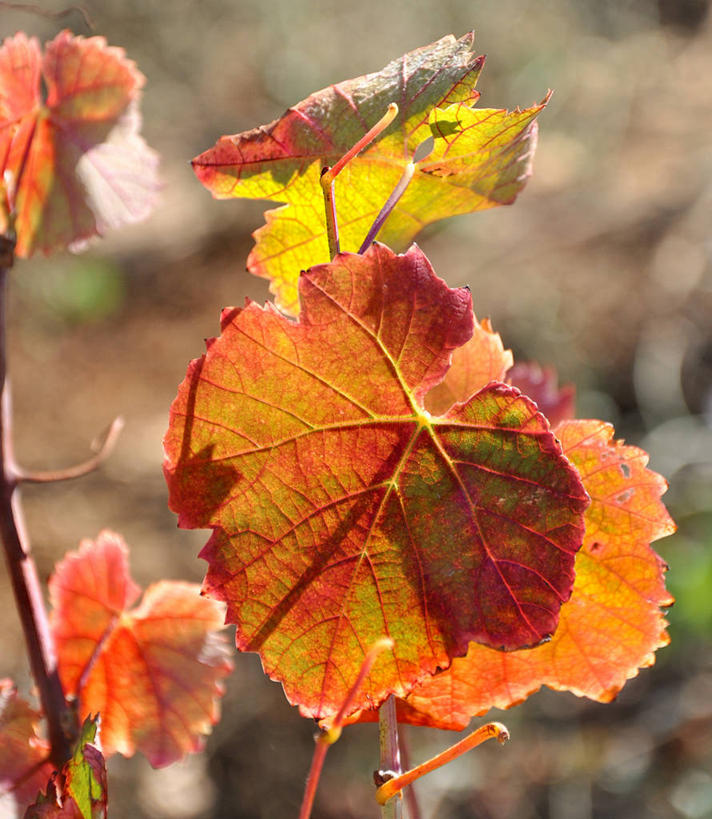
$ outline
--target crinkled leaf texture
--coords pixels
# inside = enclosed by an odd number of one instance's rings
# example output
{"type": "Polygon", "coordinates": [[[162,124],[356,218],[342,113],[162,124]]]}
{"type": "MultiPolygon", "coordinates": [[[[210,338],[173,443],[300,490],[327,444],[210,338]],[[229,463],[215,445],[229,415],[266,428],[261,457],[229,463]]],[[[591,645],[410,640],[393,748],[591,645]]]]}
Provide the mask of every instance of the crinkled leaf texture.
{"type": "Polygon", "coordinates": [[[218,698],[223,694],[221,679],[232,669],[224,639],[218,632],[224,621],[224,608],[220,603],[200,597],[196,584],[162,580],[147,589],[138,607],[128,610],[141,592],[128,574],[127,547],[119,535],[102,531],[96,541],[84,540],[78,552],[68,554],[57,566],[49,584],[52,606],[51,624],[57,647],[60,676],[66,693],[78,697],[81,716],[101,713],[101,747],[107,756],[117,752],[129,757],[137,749],[143,752],[154,766],[166,765],[201,747],[203,738],[218,718],[218,698]]]}
{"type": "Polygon", "coordinates": [[[0,177],[5,177],[16,213],[17,255],[25,257],[40,249],[45,253],[78,243],[118,225],[143,219],[152,209],[157,190],[157,155],[148,148],[138,133],[141,121],[136,104],[144,78],[120,48],[108,47],[103,37],[82,38],[63,31],[48,44],[42,56],[37,38],[27,38],[23,32],[5,40],[0,50],[0,177]],[[41,79],[48,90],[44,103],[40,95],[41,79]]]}
{"type": "Polygon", "coordinates": [[[39,795],[37,800],[26,812],[24,819],[105,819],[107,815],[107,777],[105,761],[101,752],[96,746],[97,723],[99,718],[86,717],[72,757],[63,767],[59,774],[54,774],[45,793],[39,795]]]}
{"type": "Polygon", "coordinates": [[[299,310],[297,283],[300,270],[329,260],[324,204],[319,179],[322,167],[331,166],[381,118],[390,103],[397,102],[400,112],[392,125],[343,170],[334,183],[342,251],[357,251],[380,210],[420,144],[432,137],[433,151],[416,163],[415,176],[378,235],[380,241],[403,250],[423,226],[443,218],[512,202],[528,178],[536,140],[535,118],[547,101],[523,110],[474,109],[479,93],[474,88],[485,58],[472,54],[473,34],[457,39],[451,35],[402,56],[378,72],[340,83],[317,92],[287,111],[279,120],[241,134],[221,137],[214,147],[192,161],[199,180],[218,198],[242,197],[285,202],[285,206],[265,212],[266,224],[255,233],[256,244],[246,263],[250,272],[269,279],[279,307],[296,316],[299,310]]]}
{"type": "MultiPolygon", "coordinates": [[[[562,606],[558,627],[550,641],[530,649],[505,654],[472,643],[465,658],[456,658],[449,669],[425,680],[397,705],[400,721],[456,730],[464,728],[472,716],[483,714],[491,708],[510,708],[544,685],[603,702],[611,701],[629,678],[654,662],[654,651],[669,643],[662,609],[673,602],[664,585],[665,566],[649,543],[674,531],[674,525],[660,499],[667,486],[662,477],[646,468],[648,457],[642,450],[613,439],[613,427],[600,421],[564,420],[554,429],[565,454],[578,471],[592,502],[585,514],[585,538],[575,562],[576,577],[570,600],[562,606]]],[[[511,370],[509,376],[521,386],[528,378],[542,400],[560,414],[572,411],[572,389],[557,390],[555,373],[529,365],[511,370]]],[[[470,373],[490,360],[490,346],[471,344],[467,351],[473,360],[452,362],[470,373]]],[[[356,721],[377,719],[375,711],[352,718],[356,721]]]]}
{"type": "Polygon", "coordinates": [[[22,815],[24,809],[46,785],[53,770],[51,763],[47,762],[50,751],[48,743],[38,735],[37,727],[41,716],[18,693],[10,680],[4,678],[0,683],[0,817],[22,815]]]}
{"type": "Polygon", "coordinates": [[[214,531],[201,555],[210,563],[203,589],[228,605],[228,621],[236,623],[238,648],[259,652],[266,672],[283,683],[288,698],[306,714],[322,718],[339,708],[370,646],[383,635],[393,638],[396,647],[379,657],[354,706],[378,705],[392,691],[402,696],[422,677],[446,666],[474,640],[505,650],[538,643],[555,629],[561,604],[570,594],[574,556],[581,543],[587,495],[536,407],[512,387],[496,382],[441,417],[431,416],[422,406],[424,394],[444,377],[453,350],[468,341],[475,325],[468,289],[449,289],[416,246],[401,256],[376,243],[364,255],[340,254],[333,263],[310,268],[300,279],[301,320],[285,318],[271,304],[224,311],[221,336],[208,342],[207,354],[191,364],[173,407],[165,443],[170,501],[182,527],[212,527],[214,531]]]}

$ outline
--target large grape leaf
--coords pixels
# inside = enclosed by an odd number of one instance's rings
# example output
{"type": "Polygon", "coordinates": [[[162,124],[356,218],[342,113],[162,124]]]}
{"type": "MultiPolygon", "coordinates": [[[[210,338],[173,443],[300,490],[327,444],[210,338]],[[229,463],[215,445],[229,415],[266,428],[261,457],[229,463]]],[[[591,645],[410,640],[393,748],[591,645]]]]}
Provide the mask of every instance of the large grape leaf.
{"type": "Polygon", "coordinates": [[[294,322],[269,305],[224,310],[221,337],[209,341],[206,355],[191,364],[173,407],[165,443],[170,502],[184,528],[211,527],[215,531],[201,554],[209,563],[204,592],[228,603],[228,621],[237,623],[237,647],[260,653],[266,673],[282,681],[288,698],[307,714],[322,718],[339,708],[370,646],[383,635],[393,639],[396,647],[380,656],[353,707],[380,703],[391,691],[404,695],[417,680],[463,654],[471,640],[510,650],[537,643],[555,628],[561,602],[569,596],[574,555],[580,544],[587,496],[540,414],[517,390],[497,382],[440,418],[422,409],[423,396],[444,376],[453,349],[469,340],[474,322],[468,289],[449,290],[416,246],[401,256],[376,243],[364,255],[340,254],[333,263],[312,268],[300,278],[301,320],[294,322]]]}
{"type": "Polygon", "coordinates": [[[41,793],[34,804],[30,806],[25,814],[24,819],[107,819],[107,775],[104,757],[96,746],[97,724],[98,718],[87,717],[81,729],[72,757],[50,781],[45,793],[41,793]]]}
{"type": "Polygon", "coordinates": [[[103,531],[95,541],[83,540],[78,552],[68,554],[57,566],[48,586],[53,607],[51,622],[58,653],[59,672],[66,694],[78,697],[81,717],[101,713],[101,745],[107,757],[117,751],[129,757],[138,748],[154,766],[166,765],[201,747],[202,738],[217,720],[222,678],[231,670],[224,642],[218,632],[224,620],[224,607],[217,602],[200,597],[197,585],[165,580],[148,587],[138,608],[127,610],[141,592],[128,573],[127,549],[120,536],[103,531]]]}
{"type": "Polygon", "coordinates": [[[329,260],[322,193],[319,181],[322,166],[332,165],[381,118],[392,101],[399,105],[399,115],[387,130],[344,169],[334,182],[342,251],[358,251],[373,221],[420,144],[431,137],[435,140],[432,153],[418,161],[412,181],[377,237],[397,249],[404,249],[422,227],[443,218],[512,202],[528,178],[536,137],[534,120],[547,101],[523,110],[472,109],[480,94],[474,88],[485,58],[472,54],[473,34],[456,39],[452,35],[400,57],[378,72],[340,83],[317,92],[287,111],[279,120],[241,134],[221,137],[214,147],[192,160],[198,179],[218,198],[242,197],[285,202],[285,206],[265,212],[266,224],[255,232],[256,244],[246,263],[250,272],[269,279],[279,307],[297,316],[299,309],[297,285],[300,270],[329,260]]]}
{"type": "Polygon", "coordinates": [[[586,531],[583,546],[576,558],[576,577],[571,599],[562,606],[559,624],[551,641],[535,648],[506,654],[473,644],[464,658],[455,659],[450,669],[421,683],[398,709],[401,721],[457,729],[465,727],[473,715],[481,714],[493,707],[507,708],[518,703],[543,685],[603,702],[611,701],[629,678],[654,662],[654,652],[669,642],[661,608],[673,604],[664,584],[665,564],[650,547],[650,542],[671,533],[675,528],[660,498],[667,485],[662,477],[646,468],[648,457],[642,450],[613,440],[613,427],[600,421],[565,421],[555,429],[566,455],[577,468],[592,501],[585,515],[586,531]]]}
{"type": "Polygon", "coordinates": [[[54,768],[48,761],[50,750],[48,742],[40,737],[37,728],[40,716],[26,701],[21,698],[10,680],[4,678],[0,683],[0,816],[21,815],[28,803],[32,801],[40,789],[44,789],[54,768]]]}
{"type": "Polygon", "coordinates": [[[82,38],[63,31],[48,44],[42,56],[38,41],[21,33],[5,40],[0,50],[0,177],[4,177],[14,205],[18,256],[26,257],[38,248],[46,253],[104,233],[109,228],[144,218],[151,211],[157,190],[157,156],[137,133],[141,124],[136,104],[144,78],[120,48],[108,47],[103,37],[82,38]],[[44,103],[40,94],[41,79],[47,91],[44,103]]]}

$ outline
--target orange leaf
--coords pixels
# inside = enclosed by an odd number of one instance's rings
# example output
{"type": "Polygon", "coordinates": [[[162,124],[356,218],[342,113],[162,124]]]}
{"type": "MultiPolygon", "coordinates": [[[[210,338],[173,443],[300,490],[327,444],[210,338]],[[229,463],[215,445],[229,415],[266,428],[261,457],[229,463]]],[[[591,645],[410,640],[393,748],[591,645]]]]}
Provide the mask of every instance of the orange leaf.
{"type": "Polygon", "coordinates": [[[671,533],[675,527],[660,499],[667,486],[662,477],[646,468],[648,457],[641,449],[612,440],[613,427],[600,421],[566,421],[555,429],[565,453],[579,472],[592,501],[585,514],[586,530],[583,546],[576,558],[576,578],[571,599],[562,606],[559,625],[551,641],[532,649],[505,653],[472,644],[466,657],[454,660],[450,669],[420,684],[399,708],[399,718],[404,722],[456,729],[465,727],[473,715],[481,714],[493,707],[510,708],[544,685],[603,702],[611,701],[629,678],[636,676],[639,668],[653,664],[655,650],[667,644],[666,622],[660,609],[673,603],[664,586],[664,564],[648,543],[671,533]]]}
{"type": "Polygon", "coordinates": [[[50,750],[47,742],[39,736],[36,728],[41,715],[21,698],[10,680],[4,678],[0,683],[0,816],[10,816],[22,810],[46,785],[53,770],[51,763],[47,762],[50,750]]]}
{"type": "Polygon", "coordinates": [[[120,536],[103,531],[95,541],[83,540],[78,552],[70,553],[57,566],[49,585],[53,607],[52,628],[58,651],[59,669],[65,692],[79,698],[81,716],[101,712],[101,744],[107,757],[117,751],[128,757],[140,749],[155,767],[167,764],[200,747],[202,737],[218,719],[218,698],[222,693],[220,681],[231,669],[223,638],[216,633],[224,622],[224,606],[199,596],[198,585],[164,580],[148,588],[139,607],[126,611],[140,592],[128,574],[127,548],[120,536]]]}
{"type": "Polygon", "coordinates": [[[513,359],[511,350],[505,350],[500,335],[494,331],[488,318],[479,323],[475,320],[473,336],[468,342],[454,351],[450,368],[441,382],[431,389],[425,400],[425,406],[432,414],[439,415],[444,414],[454,403],[464,401],[492,381],[504,381],[507,371],[512,367],[513,359]]]}
{"type": "Polygon", "coordinates": [[[140,119],[136,105],[144,78],[120,48],[108,47],[103,37],[78,38],[63,30],[47,47],[43,57],[36,38],[27,38],[23,32],[5,40],[0,50],[0,176],[6,179],[14,207],[18,257],[30,256],[37,248],[47,253],[103,233],[109,228],[144,218],[151,210],[157,187],[157,158],[138,134],[140,119]],[[40,77],[48,89],[45,103],[40,96],[40,77]]]}

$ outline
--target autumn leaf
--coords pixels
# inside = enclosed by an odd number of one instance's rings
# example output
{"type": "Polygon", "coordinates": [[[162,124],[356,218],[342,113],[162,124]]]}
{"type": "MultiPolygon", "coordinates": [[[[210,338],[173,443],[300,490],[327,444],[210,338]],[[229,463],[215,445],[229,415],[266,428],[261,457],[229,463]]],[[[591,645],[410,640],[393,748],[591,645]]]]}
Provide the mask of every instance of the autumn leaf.
{"type": "Polygon", "coordinates": [[[143,219],[151,211],[157,189],[157,157],[138,134],[140,120],[136,104],[144,78],[120,48],[108,47],[103,37],[82,38],[63,31],[48,44],[42,56],[38,41],[21,33],[5,40],[0,50],[0,172],[13,192],[18,256],[27,257],[37,250],[47,252],[78,243],[118,225],[143,219]],[[44,102],[40,94],[41,80],[48,90],[44,102]]]}
{"type": "Polygon", "coordinates": [[[49,745],[39,734],[37,728],[40,718],[39,713],[17,694],[15,687],[9,679],[2,679],[0,683],[0,815],[9,816],[22,813],[27,804],[33,800],[40,789],[45,788],[54,767],[48,761],[50,751],[49,745]]]}
{"type": "Polygon", "coordinates": [[[380,655],[354,707],[380,703],[391,691],[403,695],[420,679],[466,651],[471,640],[509,649],[535,644],[555,629],[559,608],[571,588],[573,557],[581,542],[586,493],[534,405],[505,384],[493,384],[443,417],[433,417],[422,408],[423,396],[445,375],[452,351],[470,338],[474,321],[468,289],[449,290],[416,246],[400,257],[377,243],[363,255],[340,254],[333,263],[312,268],[300,278],[301,319],[293,322],[270,304],[223,311],[222,336],[209,342],[206,355],[192,363],[174,404],[165,443],[170,501],[182,527],[214,529],[202,555],[209,563],[204,592],[228,603],[228,621],[237,623],[237,647],[260,653],[266,674],[283,682],[287,697],[309,715],[323,717],[339,709],[369,647],[382,636],[393,638],[395,648],[380,655]]]}
{"type": "Polygon", "coordinates": [[[399,105],[399,114],[392,125],[340,173],[335,184],[341,251],[357,251],[380,210],[421,143],[433,138],[432,152],[418,160],[412,181],[377,237],[397,249],[404,249],[423,226],[444,218],[512,202],[529,177],[536,136],[535,118],[546,102],[516,111],[471,108],[480,96],[474,87],[485,60],[471,53],[474,34],[455,39],[452,35],[400,57],[378,72],[340,83],[317,92],[287,111],[279,120],[241,134],[221,137],[214,147],[192,160],[198,179],[219,199],[241,197],[285,202],[285,206],[265,212],[266,224],[255,232],[256,244],[247,261],[248,271],[271,280],[270,288],[282,310],[298,315],[297,281],[301,270],[330,260],[325,223],[325,211],[319,179],[322,168],[336,163],[382,116],[392,101],[399,105]]]}
{"type": "Polygon", "coordinates": [[[465,400],[492,381],[504,382],[508,371],[514,365],[511,350],[505,350],[500,335],[493,330],[489,319],[484,319],[481,323],[475,322],[473,335],[466,343],[454,351],[451,365],[442,381],[434,386],[428,393],[425,400],[425,408],[433,414],[438,415],[446,413],[454,403],[465,400]]]}
{"type": "Polygon", "coordinates": [[[585,515],[586,531],[583,547],[576,557],[576,577],[571,599],[562,606],[559,625],[551,641],[532,649],[504,654],[473,644],[466,657],[454,660],[450,669],[420,684],[399,708],[399,718],[406,722],[459,730],[467,725],[471,717],[493,708],[510,708],[544,685],[602,702],[611,701],[629,678],[654,662],[654,652],[669,642],[661,609],[673,603],[664,586],[665,564],[650,547],[650,542],[674,532],[674,525],[660,499],[667,486],[662,477],[646,468],[648,457],[642,450],[613,440],[613,427],[600,421],[566,421],[555,429],[566,455],[576,467],[592,501],[585,515]]]}
{"type": "Polygon", "coordinates": [[[107,757],[118,751],[128,757],[137,749],[143,752],[154,766],[166,765],[201,747],[202,738],[217,720],[222,678],[231,670],[223,639],[217,633],[224,621],[224,608],[219,603],[200,597],[197,585],[174,581],[160,581],[147,589],[139,606],[129,610],[141,591],[129,576],[126,545],[118,535],[103,531],[95,541],[83,540],[78,552],[68,554],[57,566],[49,585],[52,606],[52,631],[57,646],[60,675],[66,694],[78,697],[81,717],[101,713],[101,745],[107,757]]]}
{"type": "Polygon", "coordinates": [[[105,761],[103,756],[96,746],[97,723],[98,719],[88,717],[84,722],[71,759],[63,767],[60,773],[53,776],[44,794],[40,794],[37,800],[26,812],[25,819],[104,819],[107,815],[107,778],[105,761]]]}

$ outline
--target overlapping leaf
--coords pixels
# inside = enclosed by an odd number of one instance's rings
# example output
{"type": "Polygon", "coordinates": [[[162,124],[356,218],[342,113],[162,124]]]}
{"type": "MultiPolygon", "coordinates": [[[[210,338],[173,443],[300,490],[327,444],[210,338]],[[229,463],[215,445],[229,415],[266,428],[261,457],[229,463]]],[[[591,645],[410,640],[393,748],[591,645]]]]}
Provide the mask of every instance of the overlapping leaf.
{"type": "Polygon", "coordinates": [[[542,368],[537,362],[517,362],[507,374],[507,381],[515,386],[535,401],[552,426],[555,426],[562,421],[575,418],[575,387],[570,384],[559,387],[556,370],[552,367],[542,368]]]}
{"type": "MultiPolygon", "coordinates": [[[[473,717],[494,707],[507,708],[520,702],[543,685],[605,702],[612,699],[627,680],[654,661],[654,651],[668,642],[662,608],[673,602],[664,585],[664,565],[649,543],[674,531],[674,526],[660,498],[667,486],[663,478],[646,468],[648,457],[642,450],[613,440],[613,427],[602,422],[566,420],[554,428],[566,455],[576,468],[592,501],[585,514],[585,541],[575,560],[576,578],[570,600],[562,606],[559,624],[552,640],[533,649],[504,653],[473,644],[464,658],[456,658],[448,670],[425,680],[397,705],[400,721],[460,730],[473,717]]],[[[559,415],[573,412],[573,389],[556,390],[556,375],[533,364],[510,369],[509,376],[522,388],[529,382],[542,403],[559,415]]],[[[470,380],[465,391],[451,390],[452,401],[463,400],[468,390],[488,383],[490,352],[486,345],[469,344],[454,358],[449,378],[453,386],[480,369],[483,374],[479,385],[470,380]]],[[[375,711],[353,716],[354,721],[376,719],[375,711]]]]}
{"type": "Polygon", "coordinates": [[[576,578],[571,598],[562,608],[559,625],[551,641],[536,648],[504,654],[473,644],[465,658],[454,660],[450,669],[424,682],[409,696],[399,711],[402,721],[458,729],[465,727],[472,716],[494,707],[507,708],[518,703],[543,685],[603,702],[612,700],[627,680],[654,661],[654,652],[669,642],[661,609],[673,602],[664,585],[664,564],[648,544],[675,529],[659,497],[667,488],[662,477],[645,468],[648,456],[641,450],[612,440],[613,428],[599,421],[566,421],[555,429],[565,453],[577,468],[593,501],[586,513],[586,537],[576,560],[576,578]]]}
{"type": "Polygon", "coordinates": [[[6,679],[0,681],[0,816],[20,815],[27,804],[32,801],[39,791],[45,788],[54,767],[47,761],[50,753],[49,744],[40,737],[37,728],[40,716],[27,702],[20,697],[11,681],[6,679]]]}
{"type": "Polygon", "coordinates": [[[104,819],[107,815],[107,775],[104,757],[95,745],[96,739],[98,718],[87,717],[83,725],[71,759],[64,765],[61,771],[53,776],[46,790],[26,812],[25,819],[104,819]]]}
{"type": "Polygon", "coordinates": [[[5,40],[0,50],[0,177],[5,177],[14,207],[18,256],[28,256],[37,249],[47,252],[103,233],[109,228],[144,218],[151,210],[157,189],[157,158],[138,134],[140,119],[136,105],[144,78],[120,48],[109,47],[102,37],[81,38],[64,31],[48,44],[43,56],[37,40],[20,33],[5,40]],[[40,96],[41,78],[47,89],[46,102],[40,96]]]}
{"type": "Polygon", "coordinates": [[[508,371],[513,366],[513,358],[510,350],[505,350],[500,335],[494,332],[489,319],[484,319],[481,323],[475,322],[473,334],[469,341],[454,351],[451,365],[442,381],[429,391],[425,400],[425,408],[434,415],[445,414],[456,402],[465,400],[491,381],[504,382],[508,371]]]}
{"type": "Polygon", "coordinates": [[[473,35],[456,40],[452,35],[403,56],[376,73],[343,82],[314,93],[271,124],[237,135],[224,137],[192,162],[199,180],[218,198],[243,197],[285,202],[285,206],[266,212],[266,224],[255,233],[256,245],[248,259],[248,270],[269,279],[280,308],[298,314],[297,282],[300,270],[329,260],[323,202],[319,180],[322,167],[332,165],[378,121],[393,101],[400,107],[396,121],[337,177],[335,189],[342,251],[357,251],[375,218],[418,146],[431,136],[435,142],[432,153],[419,161],[411,184],[379,233],[379,240],[402,250],[423,226],[443,218],[512,202],[529,175],[536,134],[534,119],[545,103],[520,111],[471,108],[480,95],[474,88],[485,58],[472,54],[473,35]]]}
{"type": "Polygon", "coordinates": [[[49,585],[53,607],[52,628],[57,647],[60,675],[66,692],[79,698],[81,716],[101,713],[101,745],[107,757],[117,751],[128,756],[139,748],[155,766],[165,765],[200,747],[203,735],[208,732],[218,716],[218,698],[222,693],[221,680],[231,669],[222,637],[216,633],[224,621],[224,606],[201,597],[197,585],[164,580],[148,588],[139,607],[127,610],[141,592],[128,574],[127,549],[120,536],[104,531],[95,542],[83,541],[78,552],[68,554],[57,567],[49,585]]]}
{"type": "Polygon", "coordinates": [[[300,279],[302,315],[298,323],[254,303],[224,312],[221,337],[209,342],[206,356],[193,362],[173,407],[165,443],[170,502],[183,527],[211,527],[215,530],[202,555],[210,563],[204,591],[228,603],[228,621],[236,623],[238,648],[260,652],[266,673],[283,682],[288,697],[307,714],[322,717],[338,709],[370,645],[381,636],[391,636],[396,646],[378,659],[355,707],[379,702],[392,691],[404,695],[416,681],[465,651],[471,639],[506,649],[535,644],[555,628],[560,605],[569,595],[574,554],[580,544],[586,495],[534,405],[505,384],[494,384],[439,419],[422,410],[423,395],[444,376],[452,350],[469,340],[474,325],[468,290],[449,290],[415,246],[401,257],[377,243],[364,255],[342,254],[331,264],[314,267],[300,279]]]}

